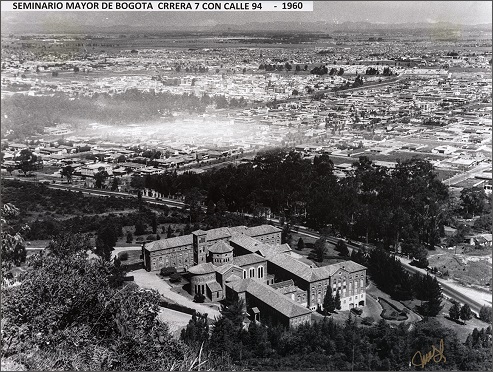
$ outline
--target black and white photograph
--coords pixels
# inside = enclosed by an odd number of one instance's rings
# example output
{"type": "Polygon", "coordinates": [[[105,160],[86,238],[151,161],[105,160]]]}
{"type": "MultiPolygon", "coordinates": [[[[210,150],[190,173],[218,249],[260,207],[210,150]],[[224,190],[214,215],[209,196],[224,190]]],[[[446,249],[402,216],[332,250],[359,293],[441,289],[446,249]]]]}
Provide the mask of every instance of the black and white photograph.
{"type": "Polygon", "coordinates": [[[420,371],[429,370],[482,371],[492,370],[492,1],[90,1],[1,1],[1,371],[420,371]]]}

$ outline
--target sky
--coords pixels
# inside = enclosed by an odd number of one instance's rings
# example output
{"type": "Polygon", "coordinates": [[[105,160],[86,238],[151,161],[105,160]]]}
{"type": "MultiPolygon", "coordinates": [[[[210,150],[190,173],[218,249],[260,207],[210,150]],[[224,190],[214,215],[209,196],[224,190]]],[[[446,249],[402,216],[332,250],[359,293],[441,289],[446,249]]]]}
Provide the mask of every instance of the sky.
{"type": "Polygon", "coordinates": [[[83,32],[87,32],[93,26],[131,25],[135,27],[141,27],[150,31],[157,31],[165,25],[169,28],[176,25],[212,26],[218,24],[240,24],[252,22],[267,22],[278,21],[307,22],[324,21],[340,23],[350,21],[358,22],[365,21],[373,23],[440,22],[449,22],[461,24],[480,24],[491,23],[492,1],[313,1],[313,12],[196,12],[191,11],[183,12],[50,12],[2,12],[2,32],[21,29],[28,33],[29,28],[36,29],[42,27],[45,32],[58,31],[66,25],[71,28],[78,27],[83,32]]]}

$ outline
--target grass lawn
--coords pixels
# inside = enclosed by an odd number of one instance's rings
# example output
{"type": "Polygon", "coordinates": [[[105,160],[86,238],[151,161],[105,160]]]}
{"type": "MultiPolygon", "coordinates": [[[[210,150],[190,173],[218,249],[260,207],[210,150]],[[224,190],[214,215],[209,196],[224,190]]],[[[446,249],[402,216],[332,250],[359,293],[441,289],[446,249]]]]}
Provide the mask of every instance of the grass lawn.
{"type": "Polygon", "coordinates": [[[331,243],[327,243],[327,256],[322,262],[318,262],[314,260],[309,257],[311,253],[314,244],[317,239],[309,237],[293,232],[291,232],[292,240],[290,245],[294,252],[306,258],[310,259],[319,267],[328,265],[347,260],[343,257],[339,256],[339,252],[335,251],[335,245],[331,243]],[[305,244],[305,247],[302,251],[298,250],[297,244],[300,237],[302,238],[305,244]]]}
{"type": "Polygon", "coordinates": [[[446,318],[449,314],[449,310],[452,305],[451,301],[447,299],[442,302],[444,306],[440,314],[436,318],[439,322],[443,326],[454,330],[457,334],[460,341],[464,342],[469,334],[476,328],[479,330],[483,328],[486,328],[491,325],[480,320],[476,318],[469,319],[464,325],[459,324],[452,320],[446,318]]]}
{"type": "Polygon", "coordinates": [[[128,251],[123,251],[118,253],[119,257],[120,256],[124,253],[127,253],[128,255],[128,259],[123,262],[138,261],[142,260],[140,259],[141,251],[139,250],[126,250],[128,251]]]}
{"type": "Polygon", "coordinates": [[[26,241],[26,248],[46,248],[49,244],[51,240],[30,240],[26,241]]]}

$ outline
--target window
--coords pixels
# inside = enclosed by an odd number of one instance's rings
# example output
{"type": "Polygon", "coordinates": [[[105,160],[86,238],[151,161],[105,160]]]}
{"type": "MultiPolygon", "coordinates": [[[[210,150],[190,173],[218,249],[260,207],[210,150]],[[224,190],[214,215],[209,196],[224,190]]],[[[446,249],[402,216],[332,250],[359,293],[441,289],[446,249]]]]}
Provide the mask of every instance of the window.
{"type": "Polygon", "coordinates": [[[249,273],[249,277],[255,277],[255,268],[250,268],[249,273]]]}
{"type": "Polygon", "coordinates": [[[263,278],[263,266],[259,266],[258,269],[258,278],[263,278]]]}
{"type": "Polygon", "coordinates": [[[246,270],[243,270],[243,278],[244,280],[247,276],[247,274],[246,270]]]}

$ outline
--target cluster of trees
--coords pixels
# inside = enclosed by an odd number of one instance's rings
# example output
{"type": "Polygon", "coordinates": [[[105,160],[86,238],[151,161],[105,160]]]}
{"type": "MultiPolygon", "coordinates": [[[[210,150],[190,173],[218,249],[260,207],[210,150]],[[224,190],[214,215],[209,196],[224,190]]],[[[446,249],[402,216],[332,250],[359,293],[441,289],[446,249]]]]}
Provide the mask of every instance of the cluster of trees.
{"type": "MultiPolygon", "coordinates": [[[[284,71],[282,70],[290,71],[292,70],[292,66],[289,62],[285,62],[285,64],[260,64],[259,67],[260,70],[265,70],[266,72],[279,71],[284,71]]],[[[300,68],[298,64],[296,67],[296,71],[300,71],[300,68]]],[[[304,71],[309,67],[307,65],[304,71]]]]}
{"type": "Polygon", "coordinates": [[[465,188],[461,190],[460,195],[460,204],[457,211],[459,215],[465,218],[472,218],[476,216],[480,216],[484,214],[491,215],[491,206],[490,201],[483,188],[475,186],[475,187],[465,188]]]}
{"type": "Polygon", "coordinates": [[[195,353],[188,346],[172,337],[167,326],[157,318],[159,310],[159,295],[154,291],[140,291],[135,284],[124,285],[124,273],[117,262],[112,262],[102,259],[87,259],[84,245],[79,243],[77,238],[66,236],[53,244],[47,252],[30,257],[24,272],[17,280],[17,285],[2,286],[2,362],[8,360],[19,363],[27,370],[169,370],[175,368],[187,370],[192,366],[191,356],[195,353]]]}
{"type": "Polygon", "coordinates": [[[443,297],[440,286],[436,278],[429,275],[424,275],[417,273],[412,276],[403,268],[401,262],[385,251],[380,249],[374,249],[369,254],[367,260],[363,253],[351,255],[351,259],[368,267],[369,274],[377,286],[397,300],[410,300],[414,298],[421,300],[421,305],[417,308],[421,314],[432,317],[438,315],[440,311],[443,307],[442,302],[443,297]]]}
{"type": "Polygon", "coordinates": [[[323,75],[328,74],[331,76],[335,75],[340,76],[344,75],[344,70],[342,67],[338,69],[334,67],[330,69],[330,72],[327,67],[328,66],[322,65],[317,67],[315,67],[309,72],[312,74],[319,75],[323,75]]]}
{"type": "Polygon", "coordinates": [[[324,65],[322,65],[318,67],[317,66],[313,68],[310,72],[311,74],[320,75],[324,75],[328,73],[329,72],[328,68],[324,65]]]}
{"type": "Polygon", "coordinates": [[[232,166],[200,174],[185,173],[180,176],[174,173],[145,177],[144,182],[145,186],[167,195],[193,194],[206,203],[223,201],[227,209],[232,212],[246,212],[262,216],[268,211],[285,217],[292,225],[303,224],[318,230],[330,226],[344,236],[376,242],[386,248],[397,247],[402,242],[409,242],[406,247],[411,255],[423,248],[433,249],[438,242],[447,218],[449,197],[448,188],[438,179],[433,167],[428,161],[416,158],[398,162],[395,168],[375,167],[367,157],[362,157],[353,164],[353,170],[349,176],[339,181],[333,173],[334,166],[328,155],[316,156],[312,163],[304,158],[298,152],[275,149],[257,155],[251,163],[236,167],[232,166]]]}
{"type": "Polygon", "coordinates": [[[452,305],[449,310],[449,315],[452,320],[457,321],[459,320],[459,318],[465,322],[471,319],[473,315],[471,310],[468,304],[465,304],[461,306],[460,305],[457,301],[453,300],[452,301],[452,305]]]}
{"type": "Polygon", "coordinates": [[[182,70],[185,72],[201,73],[205,73],[209,72],[209,68],[206,66],[201,66],[203,65],[197,66],[186,66],[184,67],[180,64],[175,67],[175,71],[177,72],[181,72],[182,70]]]}
{"type": "MultiPolygon", "coordinates": [[[[368,75],[380,75],[380,72],[378,68],[369,67],[366,71],[365,74],[368,75]]],[[[384,76],[392,76],[393,74],[393,73],[390,68],[391,67],[384,67],[382,74],[384,76]]]]}
{"type": "Polygon", "coordinates": [[[403,323],[393,328],[384,320],[370,326],[361,326],[358,320],[350,316],[344,324],[339,324],[329,318],[310,324],[304,324],[295,329],[287,329],[269,324],[252,322],[246,328],[243,322],[245,315],[245,305],[240,301],[236,301],[227,306],[223,306],[220,317],[210,324],[207,319],[207,314],[197,314],[193,316],[186,329],[182,331],[181,338],[190,347],[201,348],[204,358],[224,361],[239,368],[261,370],[403,370],[409,369],[409,364],[414,354],[418,351],[424,354],[431,349],[432,344],[438,347],[441,338],[446,346],[447,363],[433,363],[433,369],[457,369],[462,370],[487,368],[491,363],[491,328],[473,331],[465,344],[460,342],[454,332],[442,326],[431,318],[415,324],[412,328],[403,323]]]}
{"type": "Polygon", "coordinates": [[[43,168],[43,162],[40,156],[36,154],[28,149],[22,149],[19,153],[14,159],[17,165],[18,169],[22,171],[24,175],[35,170],[43,168]]]}

